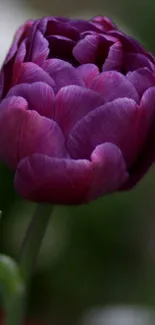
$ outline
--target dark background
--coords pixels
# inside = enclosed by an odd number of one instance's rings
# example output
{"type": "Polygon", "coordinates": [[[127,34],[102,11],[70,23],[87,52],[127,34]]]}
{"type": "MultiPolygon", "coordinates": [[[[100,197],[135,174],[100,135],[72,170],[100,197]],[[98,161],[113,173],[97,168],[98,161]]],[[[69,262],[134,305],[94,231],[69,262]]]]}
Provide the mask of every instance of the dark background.
{"type": "MultiPolygon", "coordinates": [[[[120,304],[140,306],[144,308],[155,308],[155,170],[152,168],[135,189],[129,192],[108,196],[88,205],[76,208],[64,207],[56,207],[46,234],[36,270],[31,282],[31,288],[28,300],[28,314],[39,318],[41,324],[60,325],[79,324],[81,318],[84,313],[92,308],[110,305],[114,306],[120,304]]],[[[24,17],[32,13],[31,18],[46,15],[58,15],[84,17],[88,18],[97,14],[109,15],[116,23],[142,42],[149,50],[155,53],[155,0],[124,0],[120,1],[116,0],[88,0],[69,1],[65,0],[27,0],[23,1],[23,9],[20,1],[20,7],[24,17]]],[[[27,226],[35,205],[23,200],[16,195],[13,186],[13,175],[6,167],[0,164],[0,208],[3,214],[0,224],[0,251],[16,258],[18,254],[19,248],[27,226]]],[[[8,10],[11,11],[11,2],[7,1],[8,10]]],[[[19,3],[14,0],[14,12],[19,3]]]]}

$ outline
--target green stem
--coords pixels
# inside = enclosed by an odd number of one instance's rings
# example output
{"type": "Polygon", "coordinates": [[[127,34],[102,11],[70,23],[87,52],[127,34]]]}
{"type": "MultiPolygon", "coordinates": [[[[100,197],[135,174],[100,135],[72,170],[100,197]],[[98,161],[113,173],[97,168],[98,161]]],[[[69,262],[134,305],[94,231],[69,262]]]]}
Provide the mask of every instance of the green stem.
{"type": "Polygon", "coordinates": [[[28,281],[31,274],[36,264],[36,260],[41,246],[42,240],[44,236],[52,211],[52,207],[51,205],[39,204],[37,207],[33,217],[28,228],[26,235],[21,248],[19,263],[20,272],[23,279],[26,283],[28,281]]]}
{"type": "Polygon", "coordinates": [[[5,325],[23,325],[23,318],[25,303],[25,299],[27,292],[30,277],[35,267],[37,258],[41,245],[52,211],[52,206],[50,205],[41,204],[37,206],[37,207],[33,217],[27,230],[26,235],[21,248],[19,262],[19,272],[22,282],[26,285],[23,285],[24,288],[25,289],[15,293],[13,291],[11,295],[7,296],[6,313],[6,318],[5,325]]]}
{"type": "Polygon", "coordinates": [[[6,319],[5,324],[8,325],[24,325],[23,314],[24,314],[23,309],[24,311],[24,294],[20,296],[12,296],[10,300],[10,297],[8,303],[6,310],[6,319]]]}

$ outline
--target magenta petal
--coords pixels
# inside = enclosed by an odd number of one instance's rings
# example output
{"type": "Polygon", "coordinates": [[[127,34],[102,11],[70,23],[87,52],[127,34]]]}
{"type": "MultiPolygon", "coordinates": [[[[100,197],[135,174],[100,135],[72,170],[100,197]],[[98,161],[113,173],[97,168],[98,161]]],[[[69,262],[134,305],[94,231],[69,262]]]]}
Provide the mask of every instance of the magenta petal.
{"type": "Polygon", "coordinates": [[[96,93],[91,90],[77,86],[68,86],[59,90],[59,91],[56,96],[55,101],[55,120],[57,121],[65,135],[68,135],[70,131],[77,121],[80,119],[92,110],[101,105],[104,103],[103,98],[96,93]]]}
{"type": "Polygon", "coordinates": [[[143,147],[141,153],[135,163],[132,167],[130,171],[130,177],[127,183],[122,189],[128,189],[134,186],[142,177],[147,171],[154,162],[155,160],[155,149],[154,151],[155,145],[155,87],[152,87],[145,92],[142,98],[140,106],[143,113],[143,117],[141,125],[142,128],[147,127],[147,137],[144,143],[143,142],[143,147]]]}
{"type": "Polygon", "coordinates": [[[46,30],[46,36],[51,35],[59,35],[64,36],[73,40],[77,41],[79,38],[79,30],[71,25],[70,23],[58,21],[54,18],[49,20],[48,19],[46,30]]]}
{"type": "Polygon", "coordinates": [[[50,86],[43,82],[34,82],[36,83],[28,84],[24,84],[16,85],[15,87],[11,88],[7,96],[20,96],[26,99],[29,105],[29,109],[34,110],[36,110],[39,114],[47,117],[51,117],[54,115],[53,106],[54,99],[55,97],[53,89],[50,86]]]}
{"type": "Polygon", "coordinates": [[[25,39],[20,45],[17,51],[14,62],[13,67],[13,73],[12,80],[12,84],[15,84],[18,79],[20,74],[20,70],[25,58],[26,54],[26,44],[25,39]]]}
{"type": "Polygon", "coordinates": [[[136,185],[149,169],[154,163],[155,161],[155,149],[154,151],[155,145],[155,121],[154,119],[154,123],[151,129],[150,130],[142,152],[141,153],[135,163],[132,167],[129,172],[130,176],[127,182],[121,189],[123,190],[127,190],[130,189],[136,185]]]}
{"type": "Polygon", "coordinates": [[[145,55],[136,53],[128,53],[130,54],[126,54],[124,60],[124,68],[126,72],[131,71],[133,71],[140,68],[146,67],[152,71],[154,71],[154,65],[145,55]]]}
{"type": "Polygon", "coordinates": [[[2,70],[0,74],[0,101],[2,98],[4,86],[4,71],[2,70]]]}
{"type": "Polygon", "coordinates": [[[27,23],[23,25],[20,27],[19,28],[16,33],[11,47],[5,60],[4,64],[6,64],[12,59],[16,52],[18,48],[20,39],[21,39],[22,35],[27,27],[27,26],[29,22],[27,22],[27,23]]]}
{"type": "Polygon", "coordinates": [[[109,35],[111,35],[115,37],[119,40],[120,40],[123,46],[123,48],[124,52],[133,53],[139,53],[147,55],[150,57],[147,52],[146,53],[144,49],[139,42],[126,34],[118,30],[113,30],[109,32],[109,35]]]}
{"type": "Polygon", "coordinates": [[[94,64],[91,64],[87,63],[89,64],[84,64],[79,66],[78,68],[77,66],[77,70],[80,76],[83,80],[85,84],[85,86],[89,88],[91,85],[94,79],[99,75],[99,71],[98,67],[94,64]]]}
{"type": "Polygon", "coordinates": [[[117,42],[112,45],[111,46],[109,50],[108,56],[104,63],[102,67],[102,72],[112,70],[121,71],[122,66],[123,62],[124,53],[123,52],[122,46],[120,42],[117,42]]]}
{"type": "Polygon", "coordinates": [[[61,131],[56,122],[41,116],[35,111],[26,110],[16,105],[9,105],[9,99],[12,103],[12,98],[10,97],[7,102],[6,108],[3,103],[3,109],[0,108],[0,128],[3,135],[0,139],[0,157],[6,164],[12,168],[16,168],[19,161],[23,158],[33,153],[39,153],[46,154],[52,157],[63,157],[67,155],[65,148],[64,139],[63,135],[61,131]]]}
{"type": "Polygon", "coordinates": [[[95,26],[95,24],[93,22],[85,20],[81,20],[77,19],[79,20],[73,20],[69,23],[80,31],[80,33],[87,31],[89,31],[100,32],[101,30],[100,25],[99,27],[95,26]]]}
{"type": "Polygon", "coordinates": [[[54,81],[56,85],[56,91],[65,86],[71,85],[75,85],[84,86],[84,83],[78,72],[70,63],[57,59],[48,59],[50,60],[46,60],[42,66],[42,67],[51,77],[54,81]]]}
{"type": "Polygon", "coordinates": [[[82,39],[74,46],[73,50],[73,54],[76,59],[80,64],[93,63],[97,63],[98,65],[102,65],[107,56],[107,55],[111,42],[108,40],[103,36],[96,34],[94,35],[88,35],[82,39]]]}
{"type": "Polygon", "coordinates": [[[144,131],[140,129],[141,125],[139,124],[137,128],[138,107],[134,101],[130,99],[125,98],[121,99],[118,99],[99,107],[88,114],[75,125],[70,134],[68,138],[67,146],[70,154],[72,158],[77,159],[86,158],[84,159],[89,159],[92,152],[96,146],[103,143],[108,142],[112,143],[119,147],[121,151],[128,166],[131,166],[137,156],[139,149],[139,132],[141,138],[141,132],[144,131]]]}
{"type": "Polygon", "coordinates": [[[38,29],[35,34],[35,36],[33,44],[31,51],[31,61],[39,65],[41,65],[45,60],[48,56],[49,52],[48,42],[43,35],[38,29]]]}
{"type": "Polygon", "coordinates": [[[14,96],[7,98],[3,99],[1,103],[0,104],[0,115],[2,111],[7,109],[9,108],[11,109],[18,108],[26,110],[28,109],[28,105],[27,101],[23,98],[18,96],[19,97],[14,96]]]}
{"type": "Polygon", "coordinates": [[[15,177],[15,187],[17,191],[22,196],[28,199],[33,201],[50,203],[55,204],[79,204],[84,202],[85,200],[92,181],[92,172],[91,163],[87,160],[79,160],[61,159],[51,158],[47,156],[43,155],[35,154],[20,161],[19,165],[18,165],[15,177]]]}
{"type": "Polygon", "coordinates": [[[136,101],[137,102],[139,102],[139,96],[133,84],[124,76],[120,73],[115,71],[107,71],[109,72],[104,72],[99,75],[94,81],[91,87],[94,91],[98,92],[104,98],[105,102],[108,102],[118,98],[121,98],[125,97],[130,98],[136,101]]]}
{"type": "Polygon", "coordinates": [[[145,68],[141,68],[127,74],[127,76],[128,80],[134,85],[140,96],[144,93],[144,91],[153,86],[155,86],[155,77],[151,71],[149,69],[145,68]]]}
{"type": "Polygon", "coordinates": [[[123,185],[128,178],[128,174],[126,170],[126,165],[123,157],[121,152],[119,148],[113,144],[109,143],[103,143],[105,144],[98,145],[95,149],[91,155],[91,159],[94,173],[92,185],[87,197],[88,200],[91,200],[108,193],[116,191],[123,185]]]}
{"type": "Polygon", "coordinates": [[[99,36],[97,35],[89,35],[82,39],[76,44],[76,45],[73,50],[73,54],[76,59],[82,64],[89,63],[95,63],[96,61],[97,52],[100,40],[99,36]]]}
{"type": "Polygon", "coordinates": [[[27,62],[23,64],[20,70],[20,74],[17,82],[18,84],[23,83],[28,83],[32,84],[34,82],[40,81],[44,82],[50,86],[54,88],[55,86],[54,80],[49,76],[49,74],[40,67],[34,63],[30,62],[27,62]]]}
{"type": "Polygon", "coordinates": [[[105,16],[95,16],[92,20],[92,22],[96,24],[96,26],[100,26],[100,28],[102,27],[103,32],[107,32],[114,29],[114,30],[118,28],[117,27],[113,22],[112,20],[105,16]]]}
{"type": "Polygon", "coordinates": [[[147,131],[154,122],[155,110],[155,87],[150,87],[152,88],[147,89],[144,93],[141,99],[140,105],[140,109],[142,113],[142,119],[141,123],[143,123],[143,129],[145,124],[147,128],[147,131]]]}

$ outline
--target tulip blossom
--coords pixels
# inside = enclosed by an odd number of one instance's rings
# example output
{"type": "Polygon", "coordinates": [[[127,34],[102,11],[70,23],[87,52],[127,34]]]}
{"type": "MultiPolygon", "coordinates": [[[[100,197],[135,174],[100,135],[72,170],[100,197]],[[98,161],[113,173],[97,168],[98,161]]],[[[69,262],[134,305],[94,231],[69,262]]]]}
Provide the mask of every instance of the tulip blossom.
{"type": "Polygon", "coordinates": [[[88,202],[106,194],[133,187],[150,167],[154,160],[155,87],[155,58],[137,41],[120,31],[114,23],[107,17],[98,16],[89,20],[78,20],[56,17],[46,17],[42,19],[28,21],[18,29],[10,49],[2,67],[0,75],[0,159],[15,171],[14,185],[17,191],[23,197],[33,201],[57,204],[80,204],[88,202]]]}

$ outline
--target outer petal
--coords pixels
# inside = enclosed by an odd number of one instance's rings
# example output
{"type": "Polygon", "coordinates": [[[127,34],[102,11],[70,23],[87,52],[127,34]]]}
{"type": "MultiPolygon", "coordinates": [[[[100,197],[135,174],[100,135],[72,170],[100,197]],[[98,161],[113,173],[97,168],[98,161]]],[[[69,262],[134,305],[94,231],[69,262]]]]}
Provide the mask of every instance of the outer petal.
{"type": "Polygon", "coordinates": [[[17,82],[19,84],[24,83],[28,83],[32,84],[34,82],[40,81],[44,82],[53,88],[55,87],[55,85],[54,80],[50,77],[48,73],[44,71],[41,67],[38,66],[34,63],[30,62],[27,62],[23,64],[20,70],[20,74],[18,79],[17,82]]]}
{"type": "Polygon", "coordinates": [[[59,159],[53,159],[47,156],[35,154],[20,161],[19,165],[18,165],[15,177],[15,187],[19,194],[24,197],[31,200],[39,202],[45,202],[55,204],[78,204],[84,202],[91,184],[93,175],[92,171],[91,164],[88,160],[81,160],[59,159]]]}
{"type": "Polygon", "coordinates": [[[56,85],[56,91],[65,86],[71,85],[75,85],[84,86],[84,83],[78,72],[70,63],[57,59],[48,59],[50,60],[46,60],[42,66],[42,67],[51,77],[54,81],[56,85]]]}
{"type": "Polygon", "coordinates": [[[124,62],[124,68],[126,72],[130,71],[134,71],[134,70],[139,68],[146,67],[152,71],[154,71],[155,69],[154,65],[145,55],[137,53],[129,53],[125,55],[124,62]]]}
{"type": "Polygon", "coordinates": [[[96,76],[97,77],[99,75],[99,71],[98,67],[94,64],[91,64],[87,63],[89,64],[84,64],[79,66],[78,68],[77,66],[77,70],[81,78],[84,80],[85,86],[89,88],[90,87],[92,83],[96,76]]]}
{"type": "Polygon", "coordinates": [[[130,177],[128,181],[122,189],[128,189],[134,186],[143,176],[154,162],[155,160],[155,87],[148,89],[144,94],[141,101],[141,109],[143,112],[143,123],[147,124],[147,138],[143,144],[142,150],[138,157],[138,158],[135,163],[130,170],[130,177]]]}
{"type": "Polygon", "coordinates": [[[146,52],[141,44],[136,40],[124,33],[119,31],[120,30],[113,30],[109,32],[109,34],[115,37],[120,40],[123,46],[124,51],[128,53],[139,53],[144,54],[150,58],[150,54],[146,52]]]}
{"type": "Polygon", "coordinates": [[[98,92],[104,98],[105,102],[108,102],[113,100],[117,98],[121,98],[125,97],[133,99],[137,102],[139,102],[139,96],[135,88],[131,82],[124,76],[120,73],[115,71],[107,71],[109,72],[104,72],[99,75],[94,81],[91,87],[94,91],[98,92]]]}
{"type": "Polygon", "coordinates": [[[27,101],[23,98],[19,96],[18,97],[14,96],[11,96],[13,97],[3,99],[1,103],[0,104],[0,113],[9,108],[11,109],[18,108],[25,110],[29,109],[28,108],[28,104],[27,101]]]}
{"type": "Polygon", "coordinates": [[[27,48],[26,60],[27,62],[31,62],[31,55],[32,51],[35,38],[36,33],[40,23],[40,20],[36,19],[38,20],[34,20],[32,25],[30,29],[28,31],[26,36],[27,36],[28,47],[27,48]]]}
{"type": "Polygon", "coordinates": [[[4,71],[1,71],[0,74],[0,101],[2,98],[4,84],[4,71]]]}
{"type": "Polygon", "coordinates": [[[127,74],[127,76],[128,80],[134,85],[140,96],[144,93],[144,91],[153,86],[155,86],[155,77],[151,71],[149,69],[145,68],[141,68],[127,74]]]}
{"type": "Polygon", "coordinates": [[[6,64],[12,59],[15,54],[17,50],[21,40],[23,39],[21,38],[24,38],[27,32],[31,27],[32,23],[32,20],[28,20],[25,24],[20,27],[19,28],[16,33],[11,47],[4,63],[5,64],[6,64]]]}
{"type": "Polygon", "coordinates": [[[105,194],[116,191],[117,190],[123,185],[128,178],[128,174],[126,170],[126,165],[124,159],[120,150],[118,147],[110,143],[105,143],[96,147],[92,154],[91,155],[91,159],[94,172],[93,179],[93,181],[89,192],[87,198],[89,200],[94,199],[105,194]]]}
{"type": "Polygon", "coordinates": [[[104,102],[103,98],[101,96],[89,89],[84,88],[77,86],[68,86],[61,89],[60,89],[56,96],[55,101],[55,119],[58,123],[62,130],[65,135],[68,135],[70,131],[75,124],[80,119],[92,110],[103,104],[104,102]]]}
{"type": "MultiPolygon", "coordinates": [[[[27,156],[33,153],[41,153],[46,154],[53,157],[63,157],[67,155],[65,148],[63,135],[60,129],[57,124],[53,121],[44,117],[42,117],[35,111],[31,111],[27,110],[26,111],[22,101],[22,106],[14,102],[14,108],[12,103],[13,99],[11,97],[7,99],[5,103],[3,100],[3,107],[0,106],[0,130],[3,135],[0,139],[0,157],[6,164],[12,168],[16,168],[17,164],[22,158],[27,156]]],[[[25,105],[24,98],[23,100],[25,105]]]]}
{"type": "Polygon", "coordinates": [[[74,158],[85,158],[89,159],[90,155],[97,145],[107,142],[113,143],[120,148],[127,164],[129,167],[134,162],[139,150],[139,136],[141,139],[141,132],[145,132],[145,130],[141,130],[141,125],[138,125],[139,120],[138,113],[138,108],[135,102],[129,99],[123,98],[124,99],[119,99],[112,102],[99,107],[91,112],[78,122],[72,130],[68,138],[67,146],[70,154],[74,158]]]}
{"type": "Polygon", "coordinates": [[[26,53],[26,41],[24,40],[20,45],[17,51],[13,65],[13,71],[12,80],[12,84],[15,84],[18,79],[20,74],[20,70],[24,61],[26,53]]]}
{"type": "Polygon", "coordinates": [[[143,123],[147,125],[147,132],[153,123],[155,118],[155,87],[150,87],[152,88],[147,89],[144,93],[141,99],[140,106],[140,110],[142,113],[143,119],[143,123]]]}
{"type": "Polygon", "coordinates": [[[103,31],[106,32],[107,32],[114,29],[114,30],[118,28],[117,27],[113,22],[112,20],[105,16],[95,16],[92,20],[92,22],[96,24],[96,26],[100,25],[98,26],[102,27],[103,31]]]}
{"type": "Polygon", "coordinates": [[[15,87],[11,88],[7,96],[20,96],[26,99],[29,105],[29,109],[34,110],[35,110],[41,115],[48,117],[52,117],[54,112],[53,105],[54,99],[55,97],[53,89],[50,86],[43,82],[36,82],[32,84],[24,84],[16,85],[15,87]]]}

